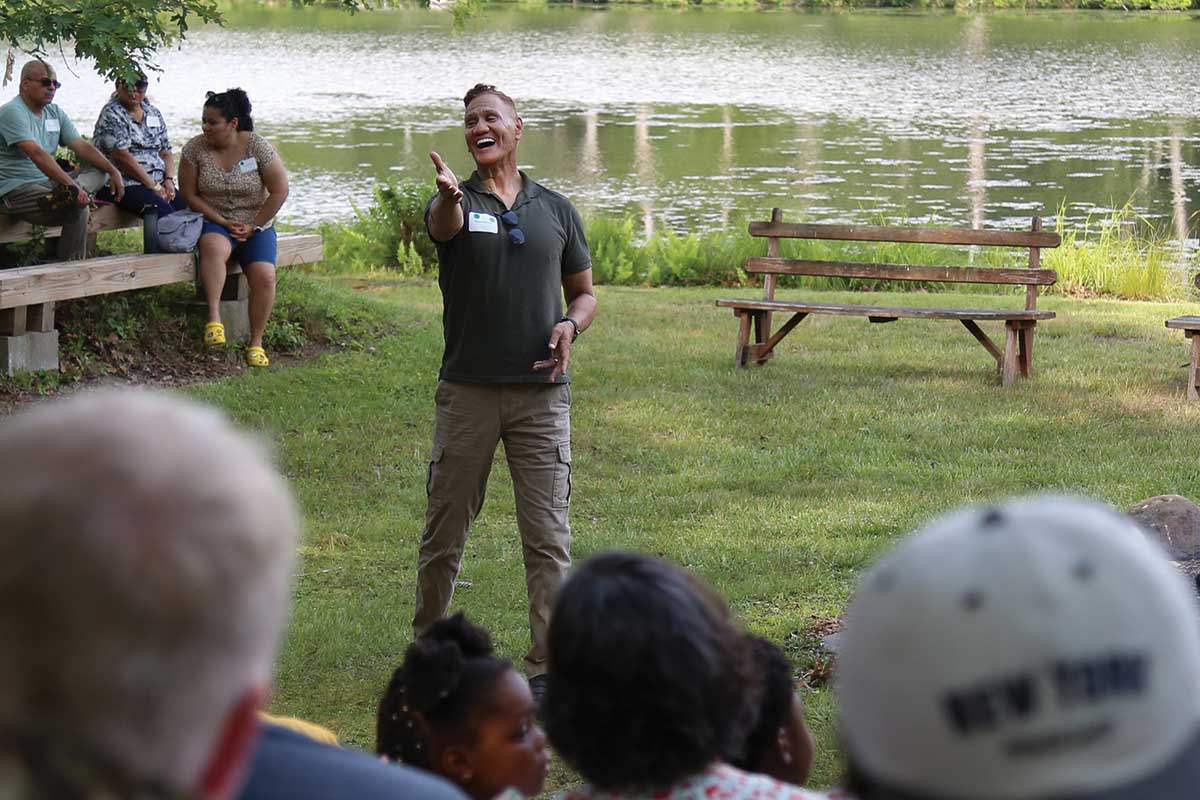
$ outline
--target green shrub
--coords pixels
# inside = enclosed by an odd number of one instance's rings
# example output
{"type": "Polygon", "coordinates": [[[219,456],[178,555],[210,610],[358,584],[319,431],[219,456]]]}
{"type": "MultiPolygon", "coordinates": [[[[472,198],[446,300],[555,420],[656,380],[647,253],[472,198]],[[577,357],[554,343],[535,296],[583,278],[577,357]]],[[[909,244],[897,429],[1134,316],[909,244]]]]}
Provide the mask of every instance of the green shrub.
{"type": "Polygon", "coordinates": [[[355,219],[344,223],[326,223],[320,226],[325,245],[325,262],[327,269],[343,272],[361,272],[379,269],[395,270],[409,275],[432,271],[436,265],[436,249],[424,230],[424,208],[435,190],[432,184],[388,185],[375,188],[373,205],[364,211],[355,207],[355,219]]]}

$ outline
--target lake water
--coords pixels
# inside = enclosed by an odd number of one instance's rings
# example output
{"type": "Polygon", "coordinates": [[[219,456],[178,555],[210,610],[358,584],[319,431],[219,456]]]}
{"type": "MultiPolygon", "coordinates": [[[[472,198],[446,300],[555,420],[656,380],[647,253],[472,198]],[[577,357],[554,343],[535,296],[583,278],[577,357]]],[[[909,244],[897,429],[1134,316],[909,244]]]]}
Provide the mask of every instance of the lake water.
{"type": "MultiPolygon", "coordinates": [[[[368,204],[378,181],[432,181],[428,150],[438,150],[464,179],[471,170],[461,130],[461,95],[475,81],[494,83],[515,97],[527,125],[519,161],[535,178],[573,198],[583,211],[634,215],[642,229],[698,230],[784,207],[787,218],[847,222],[909,221],[959,225],[1026,226],[1031,214],[1055,215],[1061,206],[1071,226],[1129,201],[1166,231],[1179,236],[1200,203],[1200,20],[1190,16],[1054,12],[978,15],[769,12],[561,6],[537,9],[500,7],[456,34],[446,13],[424,10],[378,11],[351,16],[336,10],[249,9],[232,12],[229,28],[195,30],[181,48],[162,54],[163,75],[150,89],[179,145],[196,132],[205,91],[240,85],[251,93],[257,129],[278,145],[292,176],[293,192],[281,216],[294,224],[341,218],[368,204]]],[[[84,66],[61,67],[59,102],[87,133],[110,89],[84,66]]]]}

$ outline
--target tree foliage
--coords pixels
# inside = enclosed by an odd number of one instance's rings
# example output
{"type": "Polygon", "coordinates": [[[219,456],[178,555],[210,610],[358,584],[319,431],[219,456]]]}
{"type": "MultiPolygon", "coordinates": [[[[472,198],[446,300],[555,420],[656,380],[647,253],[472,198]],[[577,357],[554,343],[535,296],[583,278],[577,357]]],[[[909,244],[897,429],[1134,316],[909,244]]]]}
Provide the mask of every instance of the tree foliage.
{"type": "MultiPolygon", "coordinates": [[[[194,24],[225,23],[216,0],[0,0],[0,35],[10,48],[37,57],[70,51],[76,59],[94,61],[96,71],[112,80],[119,77],[133,80],[138,71],[156,71],[155,54],[162,48],[182,39],[194,24]]],[[[367,0],[339,0],[339,4],[352,11],[367,8],[367,0]]],[[[304,5],[312,4],[315,0],[299,0],[304,5]]]]}

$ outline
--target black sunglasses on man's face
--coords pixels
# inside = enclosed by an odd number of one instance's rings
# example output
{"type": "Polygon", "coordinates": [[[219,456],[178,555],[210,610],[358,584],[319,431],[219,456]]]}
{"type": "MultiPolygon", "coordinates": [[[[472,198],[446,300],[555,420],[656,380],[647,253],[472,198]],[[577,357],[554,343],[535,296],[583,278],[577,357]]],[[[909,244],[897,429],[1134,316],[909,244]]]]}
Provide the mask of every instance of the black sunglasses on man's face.
{"type": "Polygon", "coordinates": [[[52,87],[56,89],[60,88],[62,84],[56,80],[45,78],[38,79],[34,78],[29,78],[44,87],[52,87]]]}

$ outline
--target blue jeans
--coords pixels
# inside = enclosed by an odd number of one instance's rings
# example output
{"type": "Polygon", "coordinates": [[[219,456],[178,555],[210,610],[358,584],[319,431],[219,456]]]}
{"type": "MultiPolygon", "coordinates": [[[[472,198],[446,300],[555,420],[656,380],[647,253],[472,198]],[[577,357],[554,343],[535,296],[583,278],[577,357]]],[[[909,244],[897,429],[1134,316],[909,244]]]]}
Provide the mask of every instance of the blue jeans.
{"type": "Polygon", "coordinates": [[[141,216],[145,205],[155,205],[160,218],[168,215],[178,210],[183,210],[187,208],[181,193],[177,193],[173,201],[167,203],[161,196],[140,184],[127,184],[121,202],[114,201],[111,189],[106,186],[95,193],[98,199],[114,202],[119,208],[141,216]]]}

